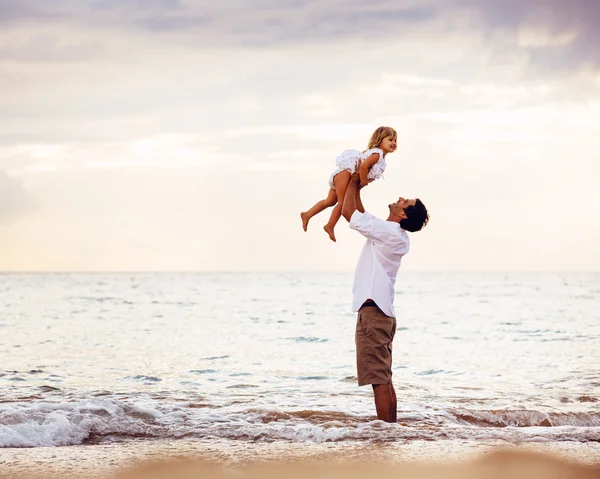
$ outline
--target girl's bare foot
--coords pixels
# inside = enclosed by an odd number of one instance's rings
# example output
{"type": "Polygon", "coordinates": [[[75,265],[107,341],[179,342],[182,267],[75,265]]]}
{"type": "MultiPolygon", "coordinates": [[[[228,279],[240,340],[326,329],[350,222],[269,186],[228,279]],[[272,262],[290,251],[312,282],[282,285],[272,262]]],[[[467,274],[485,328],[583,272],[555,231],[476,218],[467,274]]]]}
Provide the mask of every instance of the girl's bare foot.
{"type": "Polygon", "coordinates": [[[307,213],[304,212],[300,213],[300,214],[302,221],[302,226],[304,231],[306,232],[307,230],[308,223],[310,219],[310,217],[308,217],[307,213]]]}
{"type": "Polygon", "coordinates": [[[330,224],[326,224],[323,228],[325,232],[327,232],[329,236],[332,241],[336,242],[336,239],[334,233],[334,227],[329,225],[330,224]]]}

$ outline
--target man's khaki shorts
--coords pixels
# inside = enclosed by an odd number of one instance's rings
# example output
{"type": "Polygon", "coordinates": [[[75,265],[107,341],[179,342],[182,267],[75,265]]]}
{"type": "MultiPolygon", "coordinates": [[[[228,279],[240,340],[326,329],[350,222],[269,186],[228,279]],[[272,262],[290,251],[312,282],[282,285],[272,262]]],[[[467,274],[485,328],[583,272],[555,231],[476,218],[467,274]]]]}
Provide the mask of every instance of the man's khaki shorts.
{"type": "Polygon", "coordinates": [[[358,313],[355,338],[356,346],[358,386],[362,386],[370,384],[390,384],[392,377],[392,344],[396,329],[396,319],[385,315],[377,306],[362,306],[358,313]]]}

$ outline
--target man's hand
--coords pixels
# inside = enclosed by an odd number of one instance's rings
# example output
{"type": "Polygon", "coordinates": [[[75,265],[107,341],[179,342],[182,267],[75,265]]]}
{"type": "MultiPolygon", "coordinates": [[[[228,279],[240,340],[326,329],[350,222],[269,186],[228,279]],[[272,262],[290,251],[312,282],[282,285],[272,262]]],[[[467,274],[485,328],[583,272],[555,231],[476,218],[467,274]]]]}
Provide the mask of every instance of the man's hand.
{"type": "MultiPolygon", "coordinates": [[[[371,179],[367,179],[367,182],[365,183],[359,182],[358,188],[361,189],[366,186],[373,181],[375,180],[371,179]]],[[[360,176],[359,179],[360,181],[360,176]]]]}

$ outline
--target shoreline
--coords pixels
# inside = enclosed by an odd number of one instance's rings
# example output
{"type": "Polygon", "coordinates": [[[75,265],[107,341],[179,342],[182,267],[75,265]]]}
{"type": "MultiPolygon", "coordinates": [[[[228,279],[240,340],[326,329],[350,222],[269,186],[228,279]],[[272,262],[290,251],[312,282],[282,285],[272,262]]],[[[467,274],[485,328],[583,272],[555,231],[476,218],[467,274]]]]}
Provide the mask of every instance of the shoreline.
{"type": "Polygon", "coordinates": [[[268,443],[220,440],[213,441],[186,439],[172,440],[149,440],[145,439],[122,443],[52,447],[24,448],[0,448],[0,478],[5,479],[62,478],[66,479],[83,478],[102,478],[141,464],[175,458],[183,458],[206,461],[218,464],[226,468],[239,468],[258,463],[274,463],[288,460],[306,462],[313,460],[340,464],[350,461],[376,461],[382,464],[434,464],[465,461],[475,459],[495,450],[524,451],[545,454],[582,466],[600,465],[600,443],[550,442],[538,442],[515,445],[500,441],[487,442],[442,440],[438,441],[416,441],[400,443],[366,443],[352,442],[326,443],[292,443],[276,442],[268,443]]]}

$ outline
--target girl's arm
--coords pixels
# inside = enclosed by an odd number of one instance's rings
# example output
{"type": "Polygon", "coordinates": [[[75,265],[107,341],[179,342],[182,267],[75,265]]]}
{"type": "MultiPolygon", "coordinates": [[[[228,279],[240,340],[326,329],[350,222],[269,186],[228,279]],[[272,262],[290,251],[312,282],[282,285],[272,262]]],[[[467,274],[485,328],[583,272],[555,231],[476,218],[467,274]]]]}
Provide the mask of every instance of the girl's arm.
{"type": "Polygon", "coordinates": [[[364,187],[370,182],[367,177],[369,168],[375,164],[379,160],[380,156],[378,153],[373,153],[367,158],[362,161],[359,166],[360,183],[359,187],[364,187]]]}

